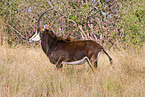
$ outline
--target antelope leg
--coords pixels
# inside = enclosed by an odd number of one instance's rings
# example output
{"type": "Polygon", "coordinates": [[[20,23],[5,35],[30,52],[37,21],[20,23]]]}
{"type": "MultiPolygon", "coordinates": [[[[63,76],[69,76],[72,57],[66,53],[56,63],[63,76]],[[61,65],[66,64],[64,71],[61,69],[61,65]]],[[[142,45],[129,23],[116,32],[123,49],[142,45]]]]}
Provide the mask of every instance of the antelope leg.
{"type": "Polygon", "coordinates": [[[92,65],[88,57],[85,57],[85,58],[93,72],[95,72],[92,67],[92,65]]]}

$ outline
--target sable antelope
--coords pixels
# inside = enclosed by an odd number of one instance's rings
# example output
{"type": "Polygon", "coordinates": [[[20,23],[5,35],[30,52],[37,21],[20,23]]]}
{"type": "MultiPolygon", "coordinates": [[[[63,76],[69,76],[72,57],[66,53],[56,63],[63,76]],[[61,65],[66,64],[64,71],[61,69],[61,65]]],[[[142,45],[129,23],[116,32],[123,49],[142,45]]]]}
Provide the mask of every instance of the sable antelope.
{"type": "Polygon", "coordinates": [[[72,41],[66,40],[62,38],[58,38],[54,32],[50,29],[47,29],[39,28],[39,23],[40,19],[45,12],[43,13],[42,13],[38,20],[37,25],[38,29],[37,27],[36,33],[29,39],[29,42],[36,41],[42,40],[41,41],[41,45],[44,52],[48,57],[49,58],[51,63],[55,64],[58,69],[62,67],[64,63],[65,64],[71,65],[80,64],[81,64],[87,61],[91,69],[94,71],[92,67],[92,63],[93,65],[93,67],[97,68],[97,63],[99,56],[102,51],[107,55],[110,61],[110,63],[112,63],[112,59],[100,44],[92,40],[84,40],[72,41]]]}

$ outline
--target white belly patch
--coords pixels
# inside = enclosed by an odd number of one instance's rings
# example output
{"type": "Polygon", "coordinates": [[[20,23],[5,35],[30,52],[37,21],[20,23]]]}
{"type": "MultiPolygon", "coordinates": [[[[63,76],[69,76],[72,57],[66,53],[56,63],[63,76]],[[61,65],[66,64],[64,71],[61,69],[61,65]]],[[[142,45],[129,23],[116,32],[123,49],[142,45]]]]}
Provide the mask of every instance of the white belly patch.
{"type": "Polygon", "coordinates": [[[84,63],[88,60],[85,59],[89,57],[84,57],[83,59],[71,62],[62,62],[61,64],[74,65],[79,65],[84,63]]]}
{"type": "Polygon", "coordinates": [[[73,65],[77,65],[85,63],[87,61],[89,65],[93,72],[95,72],[92,67],[92,65],[88,57],[84,57],[83,59],[71,62],[62,62],[61,64],[73,65]]]}

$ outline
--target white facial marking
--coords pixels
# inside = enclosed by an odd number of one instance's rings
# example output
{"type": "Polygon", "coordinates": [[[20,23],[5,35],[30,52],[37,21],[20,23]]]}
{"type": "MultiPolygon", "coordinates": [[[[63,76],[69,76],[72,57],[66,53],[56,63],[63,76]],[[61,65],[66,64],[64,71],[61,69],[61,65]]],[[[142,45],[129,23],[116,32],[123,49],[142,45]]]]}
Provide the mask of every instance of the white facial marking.
{"type": "Polygon", "coordinates": [[[40,36],[38,32],[37,34],[37,30],[36,32],[29,40],[29,42],[39,41],[40,40],[40,36]]]}

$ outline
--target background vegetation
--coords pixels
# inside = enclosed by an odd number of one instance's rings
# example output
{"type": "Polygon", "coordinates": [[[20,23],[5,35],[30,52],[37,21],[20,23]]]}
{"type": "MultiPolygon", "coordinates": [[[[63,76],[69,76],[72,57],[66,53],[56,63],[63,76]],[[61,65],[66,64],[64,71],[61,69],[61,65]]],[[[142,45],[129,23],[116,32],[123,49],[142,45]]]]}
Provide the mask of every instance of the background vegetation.
{"type": "Polygon", "coordinates": [[[64,38],[68,36],[75,40],[82,39],[92,39],[97,41],[103,45],[105,46],[106,44],[110,47],[122,44],[124,44],[124,46],[132,45],[136,46],[142,46],[142,45],[145,41],[145,1],[143,0],[132,0],[128,1],[120,0],[121,1],[115,0],[92,0],[94,1],[86,0],[52,0],[48,1],[44,0],[33,0],[29,1],[25,0],[18,1],[20,0],[2,0],[1,5],[1,9],[0,13],[1,17],[1,36],[1,45],[3,40],[5,40],[11,45],[24,44],[28,44],[28,39],[35,31],[38,17],[41,16],[39,15],[48,9],[53,8],[55,9],[51,11],[46,13],[41,20],[41,27],[45,26],[44,25],[49,23],[52,28],[57,35],[59,36],[63,36],[64,38]]]}
{"type": "Polygon", "coordinates": [[[13,0],[1,0],[0,5],[0,65],[0,97],[19,97],[23,96],[30,97],[76,97],[100,97],[104,96],[111,97],[115,96],[118,97],[126,96],[131,97],[145,97],[145,43],[145,1],[143,0],[73,0],[13,0]],[[99,67],[95,74],[92,72],[87,64],[80,65],[76,66],[69,66],[65,65],[61,70],[56,70],[55,66],[51,64],[41,49],[39,42],[29,44],[28,40],[34,33],[36,28],[37,20],[41,13],[51,8],[55,9],[46,13],[42,18],[40,23],[40,27],[42,27],[46,24],[50,24],[51,27],[56,34],[65,38],[68,36],[74,40],[85,39],[92,39],[98,42],[103,45],[103,47],[111,49],[110,51],[107,51],[113,59],[113,64],[111,67],[105,54],[101,54],[99,61],[99,67]]]}

